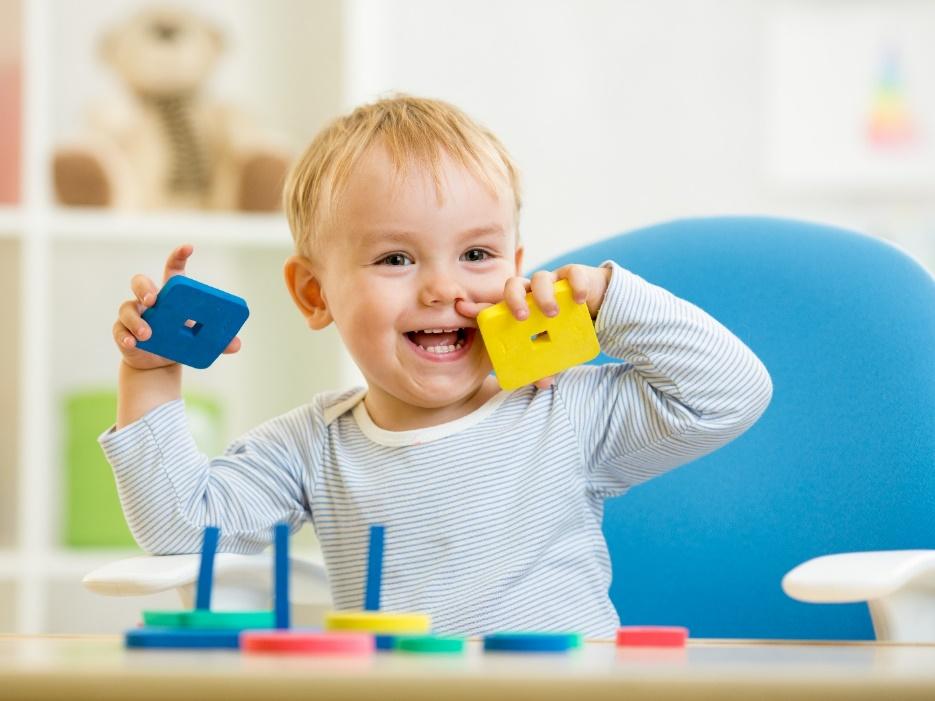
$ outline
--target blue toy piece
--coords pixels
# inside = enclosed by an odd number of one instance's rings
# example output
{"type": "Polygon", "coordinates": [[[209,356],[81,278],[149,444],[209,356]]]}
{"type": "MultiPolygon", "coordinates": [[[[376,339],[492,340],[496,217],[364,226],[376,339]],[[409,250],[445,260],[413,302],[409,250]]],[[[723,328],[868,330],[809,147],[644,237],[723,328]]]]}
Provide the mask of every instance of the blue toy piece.
{"type": "Polygon", "coordinates": [[[376,611],[380,609],[380,601],[384,539],[384,526],[380,525],[370,526],[370,538],[369,543],[367,577],[365,585],[365,595],[364,610],[376,611]]]}
{"type": "Polygon", "coordinates": [[[213,566],[219,538],[219,531],[217,527],[209,526],[204,529],[203,541],[198,579],[196,589],[196,610],[210,610],[211,595],[213,580],[213,566]]]}
{"type": "Polygon", "coordinates": [[[567,633],[550,633],[518,632],[516,633],[497,633],[485,636],[483,644],[485,652],[564,652],[581,646],[580,635],[567,633]]]}
{"type": "Polygon", "coordinates": [[[200,369],[206,368],[212,364],[237,334],[250,314],[244,299],[184,276],[178,275],[169,279],[160,291],[155,304],[143,313],[143,318],[151,328],[152,332],[150,339],[136,343],[138,348],[183,364],[200,369]]]}
{"type": "Polygon", "coordinates": [[[289,526],[285,523],[277,523],[274,528],[274,600],[275,622],[277,629],[288,629],[290,625],[289,579],[289,554],[288,550],[289,526]]]}
{"type": "Polygon", "coordinates": [[[398,636],[394,635],[374,635],[375,647],[378,651],[389,651],[395,649],[395,643],[398,636]]]}
{"type": "Polygon", "coordinates": [[[125,645],[129,648],[199,649],[238,649],[240,630],[204,630],[160,628],[148,628],[144,627],[127,631],[125,635],[125,645]]]}

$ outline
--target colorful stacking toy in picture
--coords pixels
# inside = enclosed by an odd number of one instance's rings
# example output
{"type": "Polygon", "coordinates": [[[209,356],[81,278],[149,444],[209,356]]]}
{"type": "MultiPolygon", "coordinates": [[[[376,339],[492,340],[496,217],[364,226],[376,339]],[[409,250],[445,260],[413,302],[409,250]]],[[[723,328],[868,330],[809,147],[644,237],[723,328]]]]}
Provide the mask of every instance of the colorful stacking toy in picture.
{"type": "Polygon", "coordinates": [[[274,624],[273,611],[216,612],[210,610],[214,560],[219,538],[219,529],[215,527],[206,527],[204,534],[196,593],[195,610],[179,611],[143,611],[144,626],[127,632],[125,638],[126,646],[132,648],[238,648],[240,631],[249,628],[268,628],[274,624]]]}
{"type": "Polygon", "coordinates": [[[600,348],[587,305],[575,302],[568,280],[559,280],[554,286],[559,312],[555,317],[546,316],[535,303],[531,293],[525,297],[530,312],[529,317],[521,321],[516,319],[503,301],[479,312],[477,322],[499,384],[505,390],[515,389],[594,358],[599,354],[600,348]]]}

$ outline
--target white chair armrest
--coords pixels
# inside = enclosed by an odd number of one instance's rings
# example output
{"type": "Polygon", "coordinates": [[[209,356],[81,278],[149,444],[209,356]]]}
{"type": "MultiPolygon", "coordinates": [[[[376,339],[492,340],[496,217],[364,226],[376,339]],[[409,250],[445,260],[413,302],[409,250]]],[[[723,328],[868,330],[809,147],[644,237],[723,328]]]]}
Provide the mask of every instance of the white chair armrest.
{"type": "MultiPolygon", "coordinates": [[[[83,578],[83,584],[88,590],[102,595],[119,596],[147,595],[178,588],[184,601],[189,600],[198,576],[200,554],[141,556],[113,562],[92,571],[83,578]]],[[[215,555],[212,600],[217,603],[216,608],[225,608],[228,602],[235,607],[244,606],[243,597],[230,597],[229,592],[249,592],[251,600],[270,600],[272,588],[272,553],[250,555],[219,553],[215,555]]],[[[290,598],[294,604],[322,604],[331,600],[325,567],[321,558],[292,556],[290,560],[290,598]]]]}
{"type": "Polygon", "coordinates": [[[849,553],[830,555],[813,559],[799,565],[786,574],[782,581],[782,587],[786,594],[797,600],[814,603],[848,603],[866,601],[870,609],[877,639],[910,642],[935,641],[935,550],[905,550],[849,553]]]}

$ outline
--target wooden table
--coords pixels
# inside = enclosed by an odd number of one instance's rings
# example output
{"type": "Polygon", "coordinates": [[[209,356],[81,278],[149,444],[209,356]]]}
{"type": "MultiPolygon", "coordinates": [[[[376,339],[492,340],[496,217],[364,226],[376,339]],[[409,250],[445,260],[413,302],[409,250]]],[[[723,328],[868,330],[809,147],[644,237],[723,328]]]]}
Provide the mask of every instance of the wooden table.
{"type": "Polygon", "coordinates": [[[182,701],[186,699],[271,701],[275,699],[381,699],[465,699],[492,700],[551,699],[635,701],[641,699],[821,699],[872,699],[883,701],[898,699],[935,699],[935,645],[907,645],[855,643],[802,643],[778,641],[691,640],[686,650],[618,650],[609,642],[590,642],[572,655],[485,654],[475,641],[463,656],[419,656],[384,652],[360,660],[247,655],[236,651],[160,651],[126,650],[118,637],[0,636],[0,700],[50,698],[182,701]]]}

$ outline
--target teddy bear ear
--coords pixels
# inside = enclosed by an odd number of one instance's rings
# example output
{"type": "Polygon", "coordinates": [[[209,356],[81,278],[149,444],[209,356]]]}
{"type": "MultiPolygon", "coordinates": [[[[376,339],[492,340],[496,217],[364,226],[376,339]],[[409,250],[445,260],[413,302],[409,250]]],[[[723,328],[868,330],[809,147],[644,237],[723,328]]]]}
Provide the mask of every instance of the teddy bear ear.
{"type": "Polygon", "coordinates": [[[116,30],[111,30],[102,34],[98,42],[97,49],[98,56],[105,64],[112,65],[114,56],[116,37],[116,30]]]}
{"type": "Polygon", "coordinates": [[[215,55],[219,55],[223,53],[226,47],[226,40],[222,31],[216,26],[206,22],[205,27],[206,31],[213,43],[215,51],[215,55]]]}

